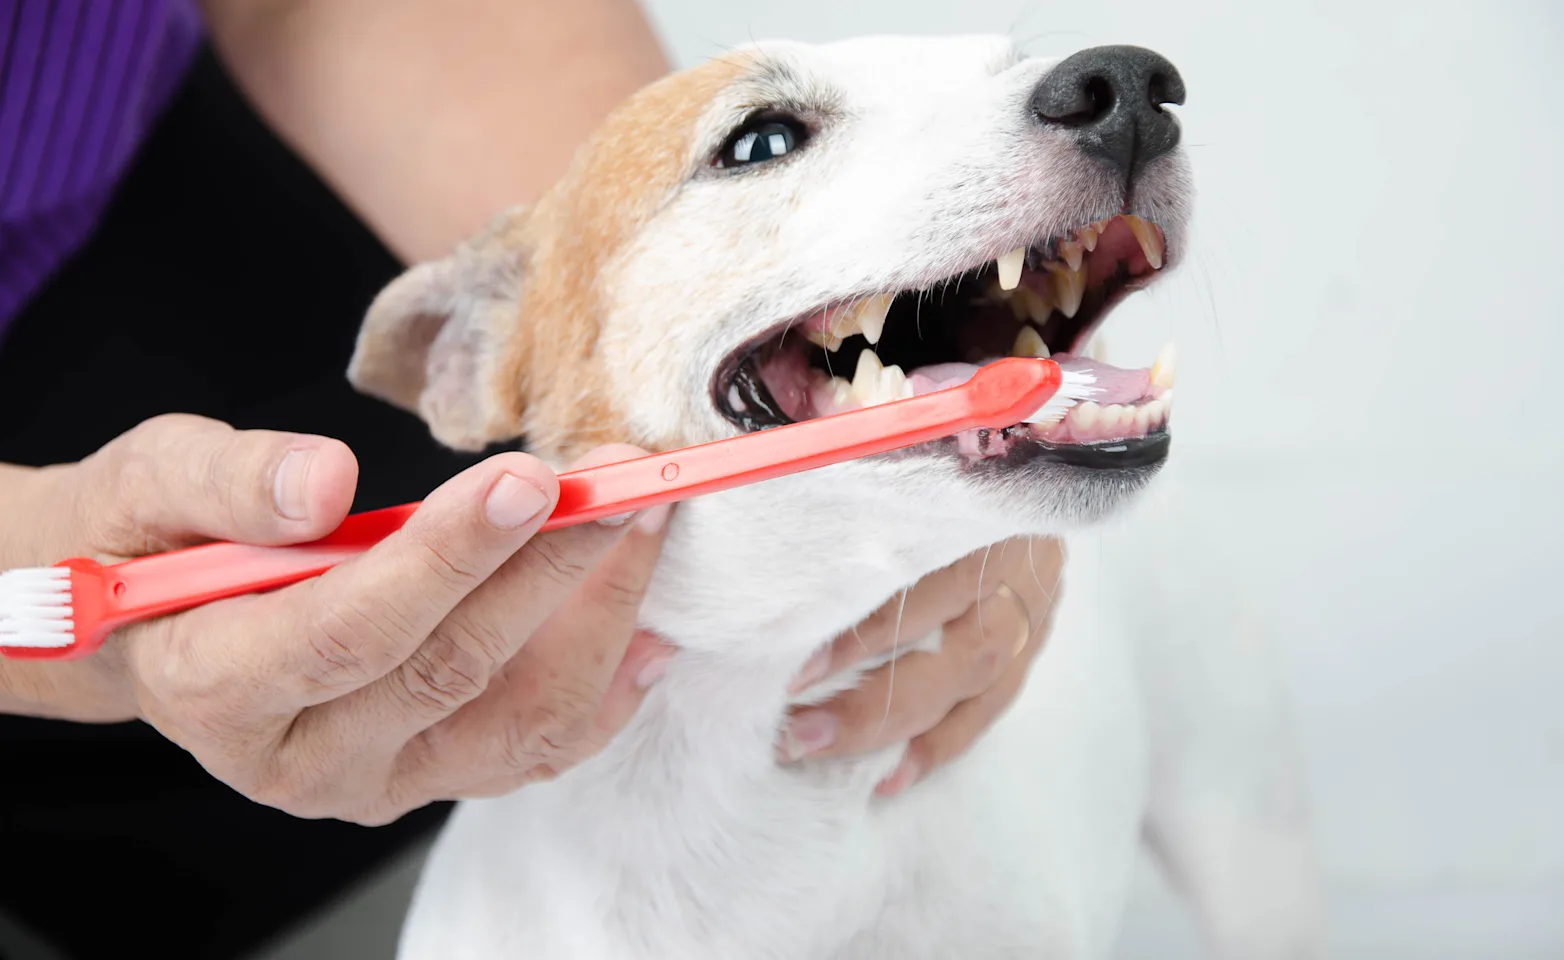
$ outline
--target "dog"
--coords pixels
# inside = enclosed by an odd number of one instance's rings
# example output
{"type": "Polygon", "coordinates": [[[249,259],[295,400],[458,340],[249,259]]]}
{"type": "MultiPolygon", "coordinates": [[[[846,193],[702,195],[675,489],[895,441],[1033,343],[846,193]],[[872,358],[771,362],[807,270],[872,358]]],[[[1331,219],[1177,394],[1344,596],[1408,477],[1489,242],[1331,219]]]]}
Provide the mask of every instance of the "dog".
{"type": "MultiPolygon", "coordinates": [[[[1171,356],[1130,371],[1085,358],[1085,346],[1115,303],[1177,266],[1185,255],[1194,187],[1171,107],[1185,102],[1184,82],[1171,62],[1142,47],[1093,47],[1056,61],[1026,57],[1003,37],[875,37],[822,45],[758,42],[651,85],[621,105],[579,151],[567,176],[532,206],[507,211],[445,259],[415,266],[385,289],[368,311],[348,375],[357,389],[420,414],[440,443],[467,451],[517,439],[558,465],[604,442],[671,449],[950,386],[997,356],[1047,356],[1096,376],[1099,394],[1059,423],[983,431],[688,501],[677,511],[640,617],[679,651],[629,727],[595,759],[507,797],[460,803],[432,852],[401,936],[406,960],[519,957],[589,960],[744,960],[1101,957],[1110,951],[1143,837],[1193,902],[1216,954],[1236,960],[1312,956],[1316,925],[1296,776],[1263,760],[1285,735],[1267,727],[1231,755],[1194,738],[1219,707],[1179,693],[1176,668],[1142,689],[1133,637],[1094,577],[1072,577],[1046,648],[1013,706],[968,753],[890,801],[872,791],[897,765],[905,745],[860,758],[778,765],[774,748],[790,705],[822,701],[858,682],[861,670],[789,698],[786,687],[814,651],[925,575],[1017,534],[1066,534],[1119,512],[1157,473],[1170,450],[1171,356]]],[[[908,639],[900,651],[937,649],[939,635],[908,639]]],[[[1093,569],[1076,549],[1072,572],[1093,569]]]]}

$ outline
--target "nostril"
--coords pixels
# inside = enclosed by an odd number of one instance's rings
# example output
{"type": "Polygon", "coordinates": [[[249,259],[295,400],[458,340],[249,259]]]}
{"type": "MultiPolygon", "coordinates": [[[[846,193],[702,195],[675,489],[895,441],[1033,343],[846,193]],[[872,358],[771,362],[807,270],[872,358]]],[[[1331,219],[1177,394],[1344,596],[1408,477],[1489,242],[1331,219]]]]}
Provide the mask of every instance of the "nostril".
{"type": "Polygon", "coordinates": [[[1113,86],[1105,77],[1093,76],[1086,83],[1084,90],[1091,106],[1081,122],[1088,123],[1096,122],[1106,116],[1115,106],[1116,96],[1113,86]]]}
{"type": "Polygon", "coordinates": [[[1099,122],[1113,110],[1117,97],[1112,83],[1104,76],[1087,76],[1071,91],[1066,92],[1055,89],[1050,96],[1041,98],[1034,103],[1034,109],[1039,119],[1045,122],[1065,126],[1084,126],[1099,122]]]}
{"type": "Polygon", "coordinates": [[[1164,74],[1157,72],[1150,77],[1148,88],[1148,94],[1150,103],[1153,108],[1160,110],[1163,105],[1169,103],[1168,90],[1168,81],[1164,74]]]}

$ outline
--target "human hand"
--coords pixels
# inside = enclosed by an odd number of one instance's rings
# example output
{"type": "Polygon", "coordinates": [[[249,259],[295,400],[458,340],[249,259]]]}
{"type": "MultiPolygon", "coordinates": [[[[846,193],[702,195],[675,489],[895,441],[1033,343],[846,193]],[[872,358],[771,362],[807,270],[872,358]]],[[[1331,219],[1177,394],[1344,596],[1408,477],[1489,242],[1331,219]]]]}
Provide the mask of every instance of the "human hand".
{"type": "Polygon", "coordinates": [[[911,741],[900,766],[876,788],[881,797],[899,793],[934,769],[962,754],[1010,706],[1048,634],[1064,559],[1062,544],[1053,538],[1022,538],[989,547],[925,577],[818,652],[800,672],[791,689],[794,694],[865,659],[892,651],[897,643],[910,643],[943,626],[939,653],[909,653],[868,673],[856,687],[825,704],[794,709],[783,737],[784,760],[860,754],[902,741],[911,741]]]}
{"type": "MultiPolygon", "coordinates": [[[[15,662],[32,673],[10,688],[32,690],[47,714],[97,720],[143,718],[240,793],[296,815],[382,824],[431,801],[497,794],[555,775],[594,753],[629,720],[672,651],[635,628],[639,606],[661,546],[668,508],[648,509],[632,523],[581,525],[534,537],[559,495],[555,473],[534,457],[507,452],[474,466],[433,492],[403,528],[369,551],[312,579],[275,592],[226,600],[118,631],[93,658],[61,662],[15,662]]],[[[200,417],[170,416],[146,422],[78,464],[40,471],[25,487],[28,524],[15,529],[0,565],[45,564],[75,554],[113,561],[217,538],[260,545],[304,542],[331,532],[349,511],[358,469],[346,445],[318,437],[234,429],[200,417]]],[[[641,451],[623,446],[596,450],[577,466],[636,457],[641,451]]]]}

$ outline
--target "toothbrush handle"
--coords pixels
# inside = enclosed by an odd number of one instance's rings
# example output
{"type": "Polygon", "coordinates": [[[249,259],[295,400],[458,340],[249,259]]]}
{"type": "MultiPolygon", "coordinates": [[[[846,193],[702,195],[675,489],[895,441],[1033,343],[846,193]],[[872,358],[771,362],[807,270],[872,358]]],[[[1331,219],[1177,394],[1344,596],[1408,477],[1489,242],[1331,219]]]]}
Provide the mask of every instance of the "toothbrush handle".
{"type": "Polygon", "coordinates": [[[550,530],[753,483],[938,439],[968,428],[1005,426],[1018,422],[1041,407],[1059,387],[1060,371],[1053,362],[1019,359],[999,361],[980,370],[966,385],[827,417],[787,425],[647,457],[561,474],[559,505],[541,529],[550,530]]]}
{"type": "MultiPolygon", "coordinates": [[[[1025,419],[1050,399],[1062,383],[1060,367],[1048,360],[1010,358],[987,365],[965,384],[929,394],[641,458],[560,474],[560,498],[543,531],[574,525],[938,439],[966,429],[1007,426],[1025,419]]],[[[108,627],[164,615],[229,597],[275,589],[319,575],[336,564],[364,552],[401,527],[420,505],[413,503],[349,516],[330,536],[308,544],[280,548],[217,543],[141,558],[100,569],[106,582],[104,618],[108,627]]]]}

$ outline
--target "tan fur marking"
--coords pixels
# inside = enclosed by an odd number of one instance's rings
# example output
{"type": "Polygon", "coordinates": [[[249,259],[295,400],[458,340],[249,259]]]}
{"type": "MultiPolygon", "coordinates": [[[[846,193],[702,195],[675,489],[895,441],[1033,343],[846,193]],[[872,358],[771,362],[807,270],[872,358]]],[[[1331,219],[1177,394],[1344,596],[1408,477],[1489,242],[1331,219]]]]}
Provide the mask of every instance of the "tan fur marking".
{"type": "Polygon", "coordinates": [[[567,461],[595,446],[630,438],[624,415],[613,409],[597,345],[604,314],[596,278],[605,264],[657,210],[687,175],[696,123],[711,100],[743,71],[743,63],[715,61],[666,78],[638,92],[617,109],[578,152],[566,176],[541,198],[505,244],[530,251],[516,337],[503,347],[495,381],[502,410],[518,424],[531,450],[551,458],[567,461]]]}

